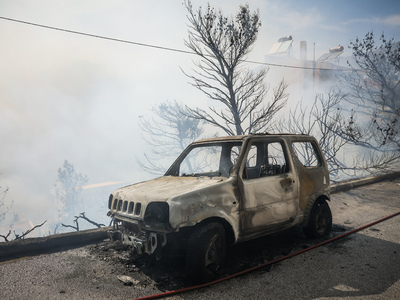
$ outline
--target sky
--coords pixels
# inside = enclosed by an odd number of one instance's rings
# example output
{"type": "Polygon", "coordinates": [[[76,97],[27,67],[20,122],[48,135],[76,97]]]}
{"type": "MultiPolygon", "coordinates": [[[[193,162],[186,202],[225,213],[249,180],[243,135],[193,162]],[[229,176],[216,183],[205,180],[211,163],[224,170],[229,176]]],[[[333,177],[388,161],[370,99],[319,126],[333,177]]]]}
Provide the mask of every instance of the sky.
{"type": "MultiPolygon", "coordinates": [[[[34,214],[50,215],[53,199],[51,192],[57,178],[57,171],[66,159],[73,164],[77,172],[88,176],[90,184],[113,182],[133,183],[147,179],[151,176],[142,172],[137,162],[149,148],[144,141],[138,124],[139,116],[150,116],[150,109],[164,101],[176,101],[190,105],[207,105],[207,99],[189,84],[181,69],[189,72],[194,66],[193,55],[79,35],[0,19],[0,186],[9,188],[8,199],[13,202],[14,211],[26,214],[29,219],[34,214]]],[[[351,55],[347,47],[350,42],[372,30],[378,37],[383,31],[387,37],[400,41],[400,1],[339,0],[334,1],[262,0],[248,0],[251,10],[259,9],[262,24],[257,41],[248,59],[263,62],[270,48],[280,37],[293,35],[293,55],[299,55],[299,41],[308,42],[308,59],[318,58],[331,47],[342,45],[346,48],[344,55],[351,55]]],[[[182,0],[158,1],[117,0],[113,1],[87,0],[16,0],[10,1],[0,0],[0,16],[43,25],[161,47],[185,50],[184,40],[188,34],[186,11],[182,0]]],[[[242,1],[210,1],[211,5],[228,15],[234,15],[242,1]]],[[[192,0],[194,8],[207,5],[206,1],[192,0]]],[[[276,67],[271,67],[270,74],[272,78],[276,67]]],[[[100,201],[107,201],[109,195],[105,195],[100,201]]]]}

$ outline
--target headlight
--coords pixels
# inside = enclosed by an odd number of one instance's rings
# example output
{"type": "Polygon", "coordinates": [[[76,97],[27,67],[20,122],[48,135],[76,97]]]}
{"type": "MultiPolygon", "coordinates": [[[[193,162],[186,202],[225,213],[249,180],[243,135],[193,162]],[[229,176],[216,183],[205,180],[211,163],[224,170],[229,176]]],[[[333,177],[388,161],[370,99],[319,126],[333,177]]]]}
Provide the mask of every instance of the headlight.
{"type": "Polygon", "coordinates": [[[169,206],[167,203],[163,202],[155,202],[151,203],[147,206],[144,218],[144,222],[148,224],[151,223],[168,223],[169,221],[169,206]]]}

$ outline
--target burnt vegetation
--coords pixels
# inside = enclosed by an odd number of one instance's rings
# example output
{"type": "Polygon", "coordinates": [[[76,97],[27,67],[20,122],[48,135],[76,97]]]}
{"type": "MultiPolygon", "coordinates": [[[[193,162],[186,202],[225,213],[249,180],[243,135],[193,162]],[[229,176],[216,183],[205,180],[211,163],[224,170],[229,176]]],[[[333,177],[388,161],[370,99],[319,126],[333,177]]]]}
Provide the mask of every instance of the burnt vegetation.
{"type": "Polygon", "coordinates": [[[1,236],[4,240],[6,242],[13,240],[15,240],[24,239],[28,234],[32,232],[36,229],[44,225],[47,221],[44,221],[44,222],[38,225],[36,225],[30,229],[26,231],[19,234],[14,231],[13,230],[14,236],[14,238],[12,239],[10,239],[12,230],[9,230],[7,234],[5,235],[0,234],[0,238],[1,236]]]}
{"type": "Polygon", "coordinates": [[[74,216],[74,218],[73,223],[76,225],[68,225],[61,223],[62,226],[67,228],[71,228],[77,231],[81,230],[80,229],[79,224],[79,219],[85,220],[85,221],[94,226],[97,228],[100,228],[106,226],[105,224],[101,224],[94,221],[85,216],[85,212],[83,212],[78,215],[79,216],[74,216]]]}

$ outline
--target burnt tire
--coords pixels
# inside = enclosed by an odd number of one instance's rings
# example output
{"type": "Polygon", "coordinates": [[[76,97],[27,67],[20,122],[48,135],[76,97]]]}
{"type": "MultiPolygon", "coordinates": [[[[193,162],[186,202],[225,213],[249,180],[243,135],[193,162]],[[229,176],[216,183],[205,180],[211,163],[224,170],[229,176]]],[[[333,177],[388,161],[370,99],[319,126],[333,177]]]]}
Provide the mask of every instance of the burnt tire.
{"type": "Polygon", "coordinates": [[[303,231],[306,236],[309,237],[317,238],[325,236],[329,233],[332,227],[332,216],[331,211],[328,204],[325,200],[317,200],[314,204],[311,211],[307,226],[303,228],[303,231]]]}
{"type": "Polygon", "coordinates": [[[186,259],[186,271],[189,278],[193,283],[202,283],[210,281],[216,278],[220,272],[223,263],[225,258],[226,246],[226,239],[224,227],[219,223],[213,222],[197,228],[192,234],[189,240],[186,259]]]}

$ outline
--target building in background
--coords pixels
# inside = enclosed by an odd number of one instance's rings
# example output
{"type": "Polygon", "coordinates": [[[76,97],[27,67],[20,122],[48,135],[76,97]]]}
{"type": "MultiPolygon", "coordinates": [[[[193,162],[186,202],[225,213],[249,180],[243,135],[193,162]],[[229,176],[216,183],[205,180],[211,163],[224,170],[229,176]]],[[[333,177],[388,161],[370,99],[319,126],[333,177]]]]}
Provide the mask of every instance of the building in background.
{"type": "Polygon", "coordinates": [[[341,70],[349,68],[340,65],[340,57],[344,52],[344,47],[340,46],[331,48],[324,54],[315,60],[315,50],[313,50],[313,58],[308,60],[308,45],[306,41],[300,41],[299,54],[297,57],[293,38],[290,34],[289,36],[280,38],[271,48],[265,58],[265,63],[270,66],[273,77],[284,78],[289,85],[290,94],[300,95],[304,99],[310,98],[314,99],[316,93],[327,91],[337,83],[337,76],[341,70]]]}

